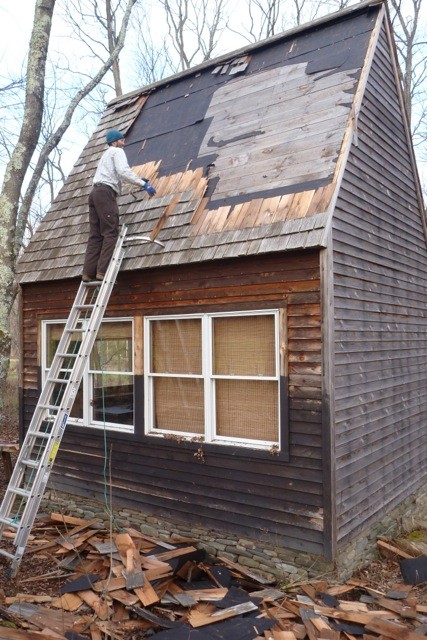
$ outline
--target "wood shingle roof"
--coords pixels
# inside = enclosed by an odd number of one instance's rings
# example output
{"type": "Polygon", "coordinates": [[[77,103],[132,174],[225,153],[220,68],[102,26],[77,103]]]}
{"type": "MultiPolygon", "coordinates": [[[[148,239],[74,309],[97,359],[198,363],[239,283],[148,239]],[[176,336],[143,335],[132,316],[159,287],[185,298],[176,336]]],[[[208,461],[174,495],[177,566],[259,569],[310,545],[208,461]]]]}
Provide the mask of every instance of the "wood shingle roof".
{"type": "Polygon", "coordinates": [[[354,101],[379,9],[377,3],[364,4],[322,20],[213,61],[112,102],[26,250],[17,268],[21,283],[75,277],[80,276],[88,231],[87,201],[98,160],[105,149],[105,132],[113,127],[127,134],[126,153],[135,172],[150,179],[158,194],[150,200],[143,190],[127,189],[119,199],[122,222],[128,224],[130,234],[150,234],[154,229],[165,246],[164,251],[155,245],[137,244],[128,249],[122,270],[131,270],[296,249],[325,246],[328,223],[337,188],[337,175],[341,165],[343,142],[354,111],[354,101]]]}

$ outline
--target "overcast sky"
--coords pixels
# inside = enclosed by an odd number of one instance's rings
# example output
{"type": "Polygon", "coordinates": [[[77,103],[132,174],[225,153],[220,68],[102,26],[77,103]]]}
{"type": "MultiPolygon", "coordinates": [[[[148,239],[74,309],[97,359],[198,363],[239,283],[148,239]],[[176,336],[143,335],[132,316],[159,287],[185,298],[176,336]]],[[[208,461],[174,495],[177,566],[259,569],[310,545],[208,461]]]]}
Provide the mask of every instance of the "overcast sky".
{"type": "MultiPolygon", "coordinates": [[[[10,77],[20,75],[24,63],[32,28],[35,0],[0,0],[0,20],[2,37],[0,39],[0,79],[4,85],[10,77]]],[[[56,13],[54,18],[51,42],[51,51],[67,51],[63,44],[68,41],[64,36],[64,27],[56,13]]],[[[85,141],[78,135],[77,140],[78,149],[70,150],[71,165],[75,160],[85,141]]],[[[419,161],[419,167],[423,183],[427,185],[427,165],[419,161]]],[[[417,149],[418,159],[423,158],[427,163],[427,149],[417,149]]],[[[423,0],[424,9],[423,18],[424,25],[427,31],[427,0],[423,0]]],[[[237,47],[242,45],[242,41],[236,42],[230,39],[228,50],[232,50],[237,47]]],[[[241,6],[246,5],[246,0],[237,0],[233,6],[241,6]]],[[[124,91],[135,88],[126,84],[126,74],[124,74],[124,91]]],[[[153,22],[158,26],[160,20],[153,15],[153,22]]],[[[73,51],[73,44],[69,48],[71,56],[73,51]]],[[[425,54],[427,58],[427,45],[425,54]]],[[[72,167],[67,167],[68,172],[72,167]]],[[[147,7],[147,2],[143,5],[147,7]]]]}

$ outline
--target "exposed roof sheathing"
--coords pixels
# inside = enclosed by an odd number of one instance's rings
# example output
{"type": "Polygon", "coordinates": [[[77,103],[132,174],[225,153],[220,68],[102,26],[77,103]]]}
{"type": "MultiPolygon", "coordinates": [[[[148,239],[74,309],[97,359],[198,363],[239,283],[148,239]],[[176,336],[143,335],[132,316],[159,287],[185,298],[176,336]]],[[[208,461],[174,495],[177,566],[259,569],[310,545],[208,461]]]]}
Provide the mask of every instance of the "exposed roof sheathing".
{"type": "Polygon", "coordinates": [[[316,25],[309,25],[210,63],[114,101],[108,108],[47,215],[42,222],[19,264],[20,282],[29,282],[80,276],[88,230],[87,200],[98,160],[105,148],[105,132],[111,128],[119,129],[127,135],[126,150],[130,164],[139,175],[150,178],[157,191],[156,197],[149,199],[143,190],[128,189],[119,199],[122,222],[128,224],[130,234],[155,232],[165,245],[164,251],[155,245],[135,245],[127,251],[123,271],[295,249],[324,246],[326,225],[337,186],[336,174],[359,82],[379,8],[374,4],[340,12],[316,25]]]}

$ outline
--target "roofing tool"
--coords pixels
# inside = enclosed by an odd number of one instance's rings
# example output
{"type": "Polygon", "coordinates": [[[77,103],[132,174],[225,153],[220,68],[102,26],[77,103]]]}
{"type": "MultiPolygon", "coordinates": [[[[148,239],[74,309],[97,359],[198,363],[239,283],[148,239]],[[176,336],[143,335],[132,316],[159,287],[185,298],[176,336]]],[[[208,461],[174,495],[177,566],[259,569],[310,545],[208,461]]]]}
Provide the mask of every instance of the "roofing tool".
{"type": "MultiPolygon", "coordinates": [[[[6,527],[17,530],[12,544],[17,548],[15,552],[0,548],[0,554],[11,561],[10,577],[14,577],[17,572],[53,466],[87,363],[89,359],[125,253],[126,245],[125,240],[151,242],[151,238],[144,236],[126,237],[128,227],[124,225],[121,230],[109,265],[103,281],[81,282],[60,340],[17,460],[0,509],[0,540],[6,527]]],[[[160,241],[153,240],[157,245],[164,246],[160,241]]]]}

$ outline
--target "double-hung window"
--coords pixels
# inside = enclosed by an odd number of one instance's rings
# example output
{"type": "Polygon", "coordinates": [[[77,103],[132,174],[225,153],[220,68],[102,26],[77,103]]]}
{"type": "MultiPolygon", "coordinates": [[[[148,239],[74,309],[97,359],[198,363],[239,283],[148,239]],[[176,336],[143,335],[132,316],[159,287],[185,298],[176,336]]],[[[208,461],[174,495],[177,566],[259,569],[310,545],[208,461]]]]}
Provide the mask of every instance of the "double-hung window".
{"type": "Polygon", "coordinates": [[[279,338],[279,311],[266,311],[146,317],[145,322],[145,344],[144,349],[146,434],[174,437],[196,438],[206,442],[260,448],[280,447],[279,338]]]}
{"type": "MultiPolygon", "coordinates": [[[[129,319],[107,319],[102,322],[71,412],[69,423],[79,425],[95,427],[105,427],[121,431],[133,431],[134,417],[133,336],[133,321],[129,319]]],[[[64,321],[44,321],[42,327],[42,369],[45,381],[65,325],[64,321]]],[[[80,345],[81,334],[77,333],[71,340],[68,352],[76,352],[80,345]]],[[[64,368],[72,366],[72,361],[65,358],[63,364],[64,368]]],[[[66,376],[65,370],[61,375],[66,376]]]]}

